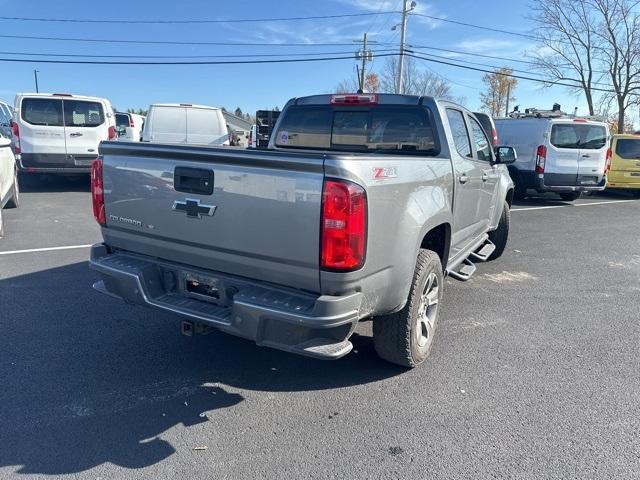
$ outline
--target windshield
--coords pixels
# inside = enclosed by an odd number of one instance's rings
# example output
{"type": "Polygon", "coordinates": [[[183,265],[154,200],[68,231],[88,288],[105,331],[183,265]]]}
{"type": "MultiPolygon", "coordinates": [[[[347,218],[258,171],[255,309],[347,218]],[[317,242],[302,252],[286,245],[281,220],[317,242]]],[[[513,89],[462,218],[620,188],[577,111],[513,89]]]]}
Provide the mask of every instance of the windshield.
{"type": "Polygon", "coordinates": [[[115,115],[116,119],[116,126],[119,127],[129,127],[130,124],[129,119],[129,114],[118,113],[115,115]]]}
{"type": "Polygon", "coordinates": [[[607,137],[606,127],[600,125],[567,123],[565,124],[553,124],[551,132],[551,144],[557,148],[576,149],[601,149],[606,145],[607,137]]]}
{"type": "Polygon", "coordinates": [[[615,153],[620,157],[626,159],[640,159],[640,138],[636,139],[618,139],[615,153]]]}
{"type": "Polygon", "coordinates": [[[384,106],[343,108],[339,109],[328,106],[295,106],[288,109],[276,133],[275,146],[287,148],[306,148],[363,152],[414,153],[434,155],[439,152],[433,129],[429,110],[420,106],[384,106]]]}

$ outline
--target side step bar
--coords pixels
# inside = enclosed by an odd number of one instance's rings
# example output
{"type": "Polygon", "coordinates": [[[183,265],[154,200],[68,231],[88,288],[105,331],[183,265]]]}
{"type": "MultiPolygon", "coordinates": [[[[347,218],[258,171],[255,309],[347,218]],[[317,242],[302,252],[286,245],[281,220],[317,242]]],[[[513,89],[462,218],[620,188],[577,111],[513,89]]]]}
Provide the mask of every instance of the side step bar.
{"type": "Polygon", "coordinates": [[[467,258],[458,266],[456,271],[450,271],[449,275],[454,278],[463,281],[469,280],[476,270],[476,266],[467,258]]]}
{"type": "Polygon", "coordinates": [[[484,245],[475,251],[470,254],[470,257],[474,258],[474,259],[482,262],[487,261],[491,254],[495,251],[496,247],[488,238],[484,245]]]}

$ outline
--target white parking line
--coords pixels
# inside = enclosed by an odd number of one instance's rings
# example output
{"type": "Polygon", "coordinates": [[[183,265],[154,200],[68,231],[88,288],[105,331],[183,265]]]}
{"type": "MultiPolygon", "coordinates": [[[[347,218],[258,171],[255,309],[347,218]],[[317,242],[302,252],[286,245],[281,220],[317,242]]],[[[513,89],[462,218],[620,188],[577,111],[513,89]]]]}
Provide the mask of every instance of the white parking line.
{"type": "Polygon", "coordinates": [[[558,205],[548,206],[532,207],[511,209],[512,212],[523,211],[527,211],[549,209],[561,208],[572,207],[578,207],[600,205],[622,203],[634,202],[636,200],[614,200],[612,201],[607,201],[584,203],[576,204],[558,205]]]}
{"type": "Polygon", "coordinates": [[[67,246],[53,247],[39,248],[20,250],[8,251],[0,252],[0,255],[7,255],[27,253],[42,252],[55,251],[64,250],[79,249],[88,248],[92,246],[92,244],[85,245],[79,245],[67,246]]]}

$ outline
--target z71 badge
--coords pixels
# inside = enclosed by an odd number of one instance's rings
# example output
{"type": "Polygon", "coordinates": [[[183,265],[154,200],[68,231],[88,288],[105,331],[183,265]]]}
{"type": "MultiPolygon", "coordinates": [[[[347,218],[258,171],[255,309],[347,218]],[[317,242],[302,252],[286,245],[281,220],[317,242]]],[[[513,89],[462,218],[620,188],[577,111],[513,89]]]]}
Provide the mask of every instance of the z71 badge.
{"type": "Polygon", "coordinates": [[[373,167],[373,178],[377,180],[387,179],[392,178],[397,178],[397,167],[394,166],[390,167],[373,167]]]}

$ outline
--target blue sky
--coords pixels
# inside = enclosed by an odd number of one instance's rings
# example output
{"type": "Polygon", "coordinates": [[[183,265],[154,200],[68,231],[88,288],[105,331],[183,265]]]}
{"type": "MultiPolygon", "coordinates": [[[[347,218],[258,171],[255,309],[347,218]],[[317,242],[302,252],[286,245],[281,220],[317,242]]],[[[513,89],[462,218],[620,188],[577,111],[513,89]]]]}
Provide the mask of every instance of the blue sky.
{"type": "MultiPolygon", "coordinates": [[[[63,92],[107,97],[119,109],[146,107],[155,102],[190,102],[235,108],[239,106],[245,111],[282,106],[290,97],[331,91],[340,81],[355,74],[355,60],[289,64],[166,66],[28,64],[0,62],[0,99],[13,103],[15,92],[34,91],[33,69],[39,70],[40,91],[63,92]]],[[[12,35],[202,42],[297,43],[351,43],[366,31],[378,42],[398,42],[398,34],[390,29],[401,17],[393,15],[288,22],[284,21],[240,24],[170,25],[123,25],[37,22],[0,20],[1,34],[12,35]]],[[[280,0],[276,1],[236,0],[231,2],[157,0],[136,2],[115,0],[104,2],[0,0],[0,16],[135,20],[260,18],[343,14],[397,10],[402,0],[280,0]]],[[[0,52],[10,52],[103,55],[203,55],[292,54],[354,51],[356,46],[307,46],[303,47],[247,46],[197,46],[114,44],[1,38],[0,52]]],[[[520,59],[536,45],[525,38],[475,29],[412,16],[409,20],[407,43],[520,59]]],[[[527,33],[527,0],[494,0],[491,5],[475,0],[418,0],[417,12],[477,24],[527,33]]],[[[577,106],[580,113],[586,113],[585,100],[562,87],[542,88],[536,83],[521,81],[516,91],[517,104],[547,108],[558,101],[566,112],[577,106]]],[[[431,63],[420,63],[450,80],[454,95],[464,98],[467,108],[478,109],[482,73],[431,63]]],[[[527,65],[452,55],[457,58],[488,64],[526,69],[527,65]]],[[[385,59],[377,58],[371,66],[374,71],[382,69],[385,59]]],[[[0,58],[11,58],[7,53],[1,53],[0,58]]]]}

